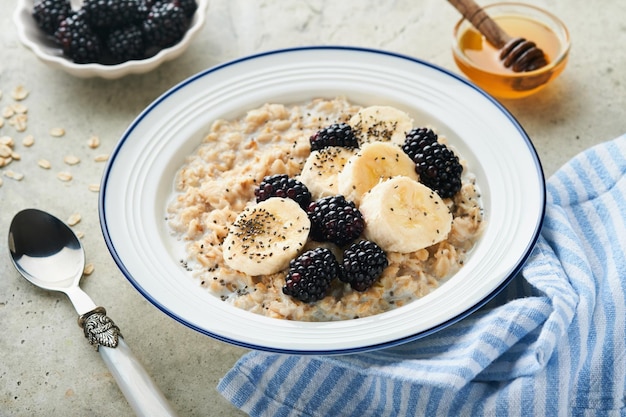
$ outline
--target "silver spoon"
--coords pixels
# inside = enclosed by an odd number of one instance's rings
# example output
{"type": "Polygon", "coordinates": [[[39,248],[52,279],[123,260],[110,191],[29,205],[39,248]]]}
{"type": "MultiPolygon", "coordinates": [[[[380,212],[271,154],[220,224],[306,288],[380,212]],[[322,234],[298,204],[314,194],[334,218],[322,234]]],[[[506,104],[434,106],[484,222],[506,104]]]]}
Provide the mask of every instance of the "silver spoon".
{"type": "Polygon", "coordinates": [[[12,262],[21,275],[35,285],[44,289],[63,292],[69,297],[79,315],[79,325],[83,328],[85,336],[101,355],[130,405],[138,416],[175,416],[174,411],[156,385],[119,334],[119,329],[107,315],[105,309],[96,305],[87,294],[80,289],[79,283],[83,273],[85,262],[84,252],[80,241],[69,227],[59,219],[43,211],[35,209],[26,209],[16,214],[10,225],[8,241],[12,262]]]}

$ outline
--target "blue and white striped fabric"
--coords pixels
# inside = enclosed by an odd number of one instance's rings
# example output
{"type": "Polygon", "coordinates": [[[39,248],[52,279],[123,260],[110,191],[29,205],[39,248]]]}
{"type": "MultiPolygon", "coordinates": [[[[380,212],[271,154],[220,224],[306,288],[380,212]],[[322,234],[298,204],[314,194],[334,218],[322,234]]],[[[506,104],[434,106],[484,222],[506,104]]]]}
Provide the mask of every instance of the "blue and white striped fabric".
{"type": "Polygon", "coordinates": [[[626,140],[625,136],[594,147],[577,156],[549,179],[546,217],[539,241],[523,270],[498,297],[466,319],[429,337],[397,347],[368,353],[326,357],[295,356],[257,352],[243,356],[219,383],[218,390],[237,407],[253,416],[480,416],[626,416],[626,191],[626,140]]]}

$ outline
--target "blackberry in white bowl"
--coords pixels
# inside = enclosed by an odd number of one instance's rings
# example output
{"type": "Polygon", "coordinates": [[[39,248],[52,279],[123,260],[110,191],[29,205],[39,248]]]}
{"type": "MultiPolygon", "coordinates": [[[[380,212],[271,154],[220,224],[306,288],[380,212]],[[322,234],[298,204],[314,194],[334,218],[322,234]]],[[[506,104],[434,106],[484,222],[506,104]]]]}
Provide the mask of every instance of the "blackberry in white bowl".
{"type": "Polygon", "coordinates": [[[59,26],[59,24],[73,13],[70,2],[67,0],[41,0],[34,4],[32,15],[39,27],[47,34],[53,36],[59,26]]]}
{"type": "Polygon", "coordinates": [[[79,6],[70,6],[69,0],[18,0],[18,5],[13,17],[18,30],[18,36],[21,42],[35,53],[37,57],[47,64],[79,77],[98,77],[113,79],[134,73],[146,73],[164,62],[181,55],[204,24],[207,0],[86,0],[79,6]]]}

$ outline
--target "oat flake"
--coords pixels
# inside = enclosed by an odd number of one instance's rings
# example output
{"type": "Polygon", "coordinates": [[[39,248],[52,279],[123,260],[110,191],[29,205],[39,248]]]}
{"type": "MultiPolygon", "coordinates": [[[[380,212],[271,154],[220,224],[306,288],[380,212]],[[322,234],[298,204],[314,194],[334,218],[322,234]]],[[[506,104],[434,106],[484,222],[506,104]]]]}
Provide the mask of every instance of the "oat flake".
{"type": "Polygon", "coordinates": [[[107,154],[99,154],[101,155],[97,155],[94,159],[95,162],[104,162],[108,160],[109,159],[109,155],[107,154]]]}
{"type": "Polygon", "coordinates": [[[94,135],[88,139],[87,143],[90,149],[96,149],[100,144],[100,140],[98,136],[94,135]]]}
{"type": "Polygon", "coordinates": [[[24,174],[19,173],[12,170],[6,170],[5,172],[4,170],[4,175],[7,177],[17,181],[20,181],[24,178],[24,174]]]}
{"type": "Polygon", "coordinates": [[[68,165],[75,165],[79,163],[80,161],[81,160],[77,157],[73,155],[68,155],[64,157],[64,162],[68,165]]]}
{"type": "Polygon", "coordinates": [[[94,264],[90,263],[88,263],[85,267],[83,272],[85,276],[86,275],[90,275],[94,272],[95,268],[94,264]]]}
{"type": "Polygon", "coordinates": [[[50,129],[50,135],[54,137],[60,137],[65,135],[65,131],[64,129],[59,127],[55,127],[55,128],[50,129]]]}
{"type": "Polygon", "coordinates": [[[81,221],[81,215],[78,213],[73,213],[69,218],[67,222],[69,226],[74,226],[77,224],[81,221]]]}
{"type": "Polygon", "coordinates": [[[15,112],[12,107],[8,106],[3,109],[2,115],[5,119],[9,119],[15,115],[15,112]]]}
{"type": "Polygon", "coordinates": [[[13,125],[18,132],[22,132],[26,130],[28,117],[26,114],[18,114],[16,115],[10,119],[9,124],[13,125]]]}
{"type": "Polygon", "coordinates": [[[57,173],[57,178],[62,181],[66,182],[71,181],[73,177],[71,173],[64,171],[57,173]]]}
{"type": "Polygon", "coordinates": [[[11,147],[7,145],[1,144],[0,145],[0,157],[6,158],[11,157],[12,151],[11,147]]]}
{"type": "Polygon", "coordinates": [[[11,107],[15,113],[20,114],[24,114],[28,112],[28,107],[21,103],[16,103],[11,106],[11,107]]]}
{"type": "Polygon", "coordinates": [[[10,147],[14,147],[14,141],[12,137],[8,136],[3,136],[1,137],[0,138],[0,145],[5,145],[10,147]]]}
{"type": "Polygon", "coordinates": [[[19,101],[23,100],[29,95],[29,91],[25,89],[23,85],[18,85],[12,92],[12,96],[14,100],[19,101]]]}
{"type": "Polygon", "coordinates": [[[45,169],[49,169],[51,168],[51,164],[48,160],[44,159],[40,159],[39,161],[38,159],[38,164],[41,168],[45,169]]]}
{"type": "Polygon", "coordinates": [[[100,190],[100,184],[89,184],[88,189],[93,192],[99,192],[100,190]]]}
{"type": "Polygon", "coordinates": [[[33,136],[32,135],[28,135],[24,137],[22,141],[22,145],[26,147],[31,147],[34,143],[35,141],[33,136]]]}

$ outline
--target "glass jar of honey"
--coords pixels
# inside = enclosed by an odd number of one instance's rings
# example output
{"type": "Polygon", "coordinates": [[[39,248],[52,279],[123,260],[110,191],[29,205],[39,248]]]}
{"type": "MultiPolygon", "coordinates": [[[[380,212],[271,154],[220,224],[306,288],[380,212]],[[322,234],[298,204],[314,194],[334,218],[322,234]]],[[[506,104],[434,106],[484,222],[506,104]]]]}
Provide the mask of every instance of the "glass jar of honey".
{"type": "Polygon", "coordinates": [[[455,25],[452,48],[455,63],[467,77],[480,87],[496,98],[511,99],[526,97],[542,89],[558,76],[566,66],[570,47],[569,33],[565,25],[554,15],[534,6],[517,3],[498,3],[483,7],[486,13],[511,37],[521,37],[533,42],[545,53],[548,62],[546,66],[533,71],[517,72],[505,67],[500,57],[500,51],[490,44],[468,20],[462,19],[455,25]]]}

